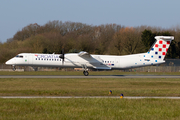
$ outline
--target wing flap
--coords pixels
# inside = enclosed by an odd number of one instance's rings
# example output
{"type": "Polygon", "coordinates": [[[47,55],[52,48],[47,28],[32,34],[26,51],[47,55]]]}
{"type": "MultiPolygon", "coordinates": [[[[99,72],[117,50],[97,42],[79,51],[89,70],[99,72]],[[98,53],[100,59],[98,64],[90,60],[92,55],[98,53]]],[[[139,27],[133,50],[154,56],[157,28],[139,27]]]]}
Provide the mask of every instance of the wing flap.
{"type": "Polygon", "coordinates": [[[81,58],[82,58],[86,60],[88,63],[92,65],[94,69],[100,69],[111,70],[111,68],[103,64],[102,64],[101,60],[96,59],[98,58],[93,58],[88,52],[82,51],[78,54],[81,58]]]}
{"type": "Polygon", "coordinates": [[[95,66],[92,68],[99,69],[111,70],[111,68],[109,67],[97,67],[95,66]]]}

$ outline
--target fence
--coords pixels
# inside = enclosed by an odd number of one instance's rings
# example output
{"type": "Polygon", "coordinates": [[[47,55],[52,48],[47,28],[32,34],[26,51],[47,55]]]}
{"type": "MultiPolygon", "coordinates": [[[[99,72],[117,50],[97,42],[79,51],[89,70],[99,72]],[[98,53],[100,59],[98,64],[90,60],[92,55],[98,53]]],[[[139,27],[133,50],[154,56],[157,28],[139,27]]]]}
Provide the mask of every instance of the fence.
{"type": "Polygon", "coordinates": [[[180,72],[180,66],[145,66],[147,67],[143,67],[132,69],[132,71],[143,72],[180,72]]]}
{"type": "MultiPolygon", "coordinates": [[[[125,70],[119,70],[122,72],[126,72],[130,71],[135,72],[180,72],[180,66],[174,66],[176,65],[170,66],[165,65],[162,65],[158,66],[148,66],[144,67],[136,68],[125,70]]],[[[19,71],[35,71],[33,70],[42,71],[74,71],[78,69],[68,68],[63,69],[56,67],[35,67],[35,68],[28,66],[16,66],[16,69],[19,71]]],[[[0,71],[12,71],[12,66],[8,66],[4,64],[0,64],[0,71]]]]}

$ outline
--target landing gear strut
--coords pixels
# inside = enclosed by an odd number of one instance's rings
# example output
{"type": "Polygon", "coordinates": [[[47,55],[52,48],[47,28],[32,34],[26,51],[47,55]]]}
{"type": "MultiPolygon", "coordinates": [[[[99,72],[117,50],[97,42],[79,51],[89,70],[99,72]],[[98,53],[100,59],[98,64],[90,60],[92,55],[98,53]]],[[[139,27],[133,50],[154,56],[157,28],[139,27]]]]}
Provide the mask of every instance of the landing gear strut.
{"type": "Polygon", "coordinates": [[[83,74],[86,76],[90,75],[89,74],[87,67],[85,64],[82,64],[82,68],[84,69],[83,74]]]}
{"type": "Polygon", "coordinates": [[[16,69],[15,65],[13,65],[12,68],[13,71],[17,70],[16,69]]]}

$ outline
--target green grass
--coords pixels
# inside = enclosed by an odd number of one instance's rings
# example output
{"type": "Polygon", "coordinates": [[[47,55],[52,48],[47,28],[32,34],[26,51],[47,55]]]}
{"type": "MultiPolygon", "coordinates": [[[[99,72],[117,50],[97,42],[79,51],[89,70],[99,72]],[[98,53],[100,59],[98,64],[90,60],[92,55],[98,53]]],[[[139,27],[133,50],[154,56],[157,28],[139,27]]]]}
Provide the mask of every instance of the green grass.
{"type": "Polygon", "coordinates": [[[104,98],[106,99],[100,98],[83,98],[77,99],[70,99],[0,99],[0,119],[15,119],[13,120],[25,119],[29,120],[36,119],[40,119],[45,120],[43,119],[53,120],[57,119],[58,120],[67,120],[72,119],[77,120],[75,119],[82,120],[122,120],[120,119],[127,120],[132,120],[130,119],[137,120],[162,120],[166,119],[171,120],[180,119],[180,100],[160,99],[120,99],[104,98]]]}
{"type": "MultiPolygon", "coordinates": [[[[10,72],[6,71],[0,71],[0,75],[82,75],[83,77],[83,72],[81,71],[33,71],[29,72],[27,71],[23,72],[13,71],[10,72]]],[[[121,72],[117,70],[112,70],[114,71],[89,71],[89,75],[180,75],[180,72],[121,72]]]]}
{"type": "Polygon", "coordinates": [[[100,78],[92,79],[88,78],[84,79],[70,79],[72,78],[64,79],[53,79],[45,78],[47,79],[39,78],[34,79],[32,78],[1,78],[0,81],[0,96],[54,96],[106,96],[109,94],[109,90],[112,90],[112,96],[118,96],[122,93],[126,96],[180,96],[180,79],[176,78],[147,78],[149,79],[143,78],[123,78],[119,79],[117,78],[100,78]]]}
{"type": "MultiPolygon", "coordinates": [[[[15,99],[6,99],[0,98],[0,119],[13,120],[25,119],[30,120],[35,119],[42,120],[46,119],[50,120],[59,119],[67,120],[72,119],[85,120],[122,120],[120,119],[129,120],[147,120],[145,119],[152,120],[166,119],[171,120],[180,119],[180,100],[166,99],[122,99],[118,98],[73,98],[53,99],[49,98],[15,99]]],[[[47,78],[45,79],[39,78],[35,79],[27,78],[0,78],[0,96],[66,96],[108,96],[110,90],[112,90],[112,96],[120,96],[121,92],[126,96],[180,96],[180,79],[170,78],[164,79],[166,78],[157,79],[147,78],[128,78],[124,79],[112,78],[102,78],[92,79],[88,78],[84,79],[51,79],[47,78]]]]}

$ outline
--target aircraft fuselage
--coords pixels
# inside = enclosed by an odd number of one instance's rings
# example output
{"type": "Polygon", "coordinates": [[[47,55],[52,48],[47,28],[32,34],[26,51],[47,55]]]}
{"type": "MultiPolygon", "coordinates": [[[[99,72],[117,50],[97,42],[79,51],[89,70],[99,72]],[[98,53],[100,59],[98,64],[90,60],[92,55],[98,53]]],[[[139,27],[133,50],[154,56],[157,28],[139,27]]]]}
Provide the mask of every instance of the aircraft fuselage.
{"type": "MultiPolygon", "coordinates": [[[[22,53],[17,56],[11,59],[6,62],[7,65],[22,66],[28,66],[47,67],[58,67],[77,68],[82,68],[82,64],[83,66],[85,64],[88,68],[103,69],[124,69],[138,67],[148,65],[156,64],[154,61],[154,59],[146,60],[144,56],[145,56],[146,53],[129,55],[122,56],[104,55],[90,55],[92,56],[91,58],[87,60],[81,57],[79,57],[77,53],[70,53],[65,55],[65,58],[64,63],[63,63],[61,58],[59,58],[60,54],[44,54],[26,53],[22,53]]],[[[158,61],[157,64],[165,62],[166,61],[158,61]]]]}

